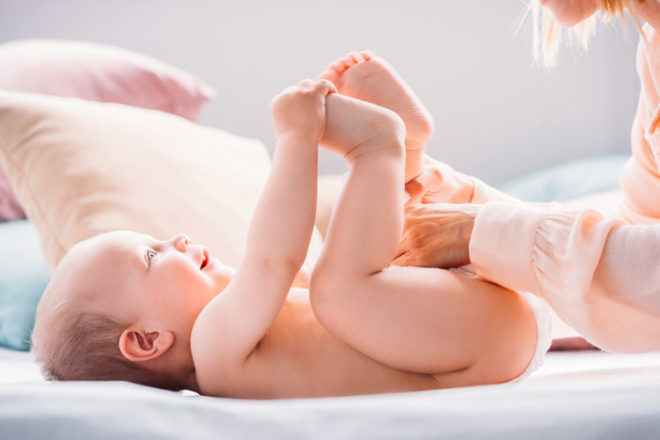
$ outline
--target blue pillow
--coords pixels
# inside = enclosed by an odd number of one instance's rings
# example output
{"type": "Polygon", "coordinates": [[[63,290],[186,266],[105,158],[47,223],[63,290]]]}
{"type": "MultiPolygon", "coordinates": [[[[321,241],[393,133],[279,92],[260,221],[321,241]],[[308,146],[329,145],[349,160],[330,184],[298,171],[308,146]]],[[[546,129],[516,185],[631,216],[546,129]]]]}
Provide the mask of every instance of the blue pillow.
{"type": "Polygon", "coordinates": [[[29,341],[30,334],[33,327],[37,304],[50,278],[41,249],[36,228],[27,220],[0,222],[0,345],[20,350],[29,350],[30,346],[29,341]]]}
{"type": "Polygon", "coordinates": [[[617,155],[577,160],[559,166],[543,169],[500,185],[499,189],[506,193],[525,201],[547,202],[556,201],[563,201],[595,193],[620,189],[620,172],[629,155],[617,155]]]}

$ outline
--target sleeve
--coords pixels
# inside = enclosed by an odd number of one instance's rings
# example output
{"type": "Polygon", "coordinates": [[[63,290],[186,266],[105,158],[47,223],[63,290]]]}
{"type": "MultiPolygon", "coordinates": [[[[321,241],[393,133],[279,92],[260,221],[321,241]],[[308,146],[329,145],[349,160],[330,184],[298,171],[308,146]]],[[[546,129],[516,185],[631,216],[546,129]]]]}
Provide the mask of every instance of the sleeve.
{"type": "MultiPolygon", "coordinates": [[[[642,282],[638,279],[630,280],[630,268],[640,267],[644,256],[627,244],[627,239],[616,231],[623,223],[617,219],[606,220],[596,211],[586,209],[578,211],[553,210],[547,207],[540,208],[527,205],[514,205],[499,203],[487,203],[477,216],[469,247],[470,257],[478,275],[514,290],[533,292],[555,304],[587,301],[596,283],[601,283],[600,289],[626,289],[630,281],[642,282]],[[620,258],[614,257],[624,249],[630,254],[620,258]]],[[[645,246],[645,242],[656,231],[646,231],[634,237],[638,242],[638,246],[645,246]]]]}
{"type": "Polygon", "coordinates": [[[474,269],[479,276],[511,289],[530,292],[545,299],[562,319],[594,344],[608,351],[632,353],[660,350],[660,234],[660,225],[625,225],[617,219],[605,220],[599,213],[590,210],[572,211],[555,211],[520,205],[489,203],[478,213],[470,244],[470,254],[474,269]]]}
{"type": "Polygon", "coordinates": [[[407,202],[428,204],[439,203],[452,203],[456,204],[471,203],[484,203],[488,201],[497,201],[517,204],[518,200],[488,185],[477,178],[460,173],[447,164],[426,156],[424,166],[421,174],[416,178],[406,184],[406,191],[410,198],[407,202]]]}
{"type": "Polygon", "coordinates": [[[594,276],[594,284],[600,286],[606,286],[611,297],[635,307],[660,315],[660,225],[632,225],[615,228],[608,236],[602,255],[594,276]]]}

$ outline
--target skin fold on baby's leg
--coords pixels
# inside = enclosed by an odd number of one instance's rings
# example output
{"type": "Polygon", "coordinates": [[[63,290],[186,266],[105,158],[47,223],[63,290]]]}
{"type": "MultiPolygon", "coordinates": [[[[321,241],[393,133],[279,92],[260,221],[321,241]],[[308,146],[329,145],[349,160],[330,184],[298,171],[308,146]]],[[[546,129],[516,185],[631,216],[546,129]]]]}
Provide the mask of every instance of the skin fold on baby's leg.
{"type": "Polygon", "coordinates": [[[387,267],[395,254],[402,229],[404,190],[404,130],[401,120],[393,113],[381,107],[342,96],[328,96],[326,108],[326,132],[322,144],[346,157],[349,167],[346,183],[330,225],[325,246],[312,275],[310,298],[316,316],[327,329],[353,347],[376,360],[392,367],[414,372],[433,374],[442,379],[441,387],[505,381],[520,375],[532,359],[536,345],[536,323],[533,313],[525,300],[515,293],[483,281],[466,278],[456,273],[439,269],[387,267]]]}

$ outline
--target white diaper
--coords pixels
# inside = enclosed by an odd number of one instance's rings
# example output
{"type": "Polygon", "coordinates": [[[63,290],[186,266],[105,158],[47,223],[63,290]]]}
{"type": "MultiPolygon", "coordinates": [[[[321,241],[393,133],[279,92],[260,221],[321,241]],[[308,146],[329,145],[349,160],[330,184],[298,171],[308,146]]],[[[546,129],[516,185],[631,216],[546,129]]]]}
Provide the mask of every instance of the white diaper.
{"type": "Polygon", "coordinates": [[[530,293],[524,292],[517,292],[528,302],[532,309],[537,323],[537,343],[535,352],[531,361],[527,368],[521,375],[507,383],[516,383],[528,377],[543,364],[544,358],[549,349],[552,342],[552,321],[550,308],[545,301],[530,293]]]}
{"type": "MultiPolygon", "coordinates": [[[[542,365],[545,355],[548,351],[552,342],[552,320],[550,308],[545,301],[530,293],[524,292],[518,292],[529,304],[533,311],[537,325],[537,343],[534,355],[526,370],[519,376],[506,383],[516,383],[526,378],[530,375],[542,365]]],[[[476,273],[472,264],[456,268],[450,270],[469,278],[480,279],[476,273]]]]}

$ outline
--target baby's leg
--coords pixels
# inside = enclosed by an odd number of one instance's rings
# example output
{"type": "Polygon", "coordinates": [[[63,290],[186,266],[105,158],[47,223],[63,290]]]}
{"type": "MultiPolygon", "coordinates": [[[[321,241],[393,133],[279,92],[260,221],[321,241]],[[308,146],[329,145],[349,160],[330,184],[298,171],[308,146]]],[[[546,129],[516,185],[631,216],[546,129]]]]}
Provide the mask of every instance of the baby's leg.
{"type": "Polygon", "coordinates": [[[381,58],[368,51],[352,53],[328,66],[327,70],[318,75],[333,82],[341,94],[384,107],[393,111],[399,115],[405,124],[406,132],[405,142],[406,156],[405,181],[410,181],[421,172],[423,156],[428,141],[432,136],[434,128],[434,122],[431,115],[410,87],[390,64],[381,58]]]}
{"type": "Polygon", "coordinates": [[[478,179],[457,172],[447,165],[424,156],[426,145],[434,132],[434,122],[430,113],[407,83],[387,61],[368,51],[352,53],[332,63],[319,76],[334,82],[340,94],[379,105],[393,111],[400,116],[406,127],[405,147],[406,151],[405,173],[406,191],[410,194],[412,203],[482,203],[493,200],[512,202],[516,200],[490,187],[478,179]]]}
{"type": "Polygon", "coordinates": [[[501,382],[517,376],[528,366],[536,346],[536,323],[528,304],[515,293],[485,282],[465,278],[447,270],[417,268],[386,268],[393,257],[401,234],[403,214],[403,127],[395,115],[377,106],[333,94],[327,98],[326,137],[321,141],[345,156],[350,166],[344,190],[330,224],[325,247],[312,275],[310,297],[316,317],[330,331],[350,345],[374,359],[396,368],[422,373],[442,374],[443,384],[447,386],[474,383],[501,382]]]}

